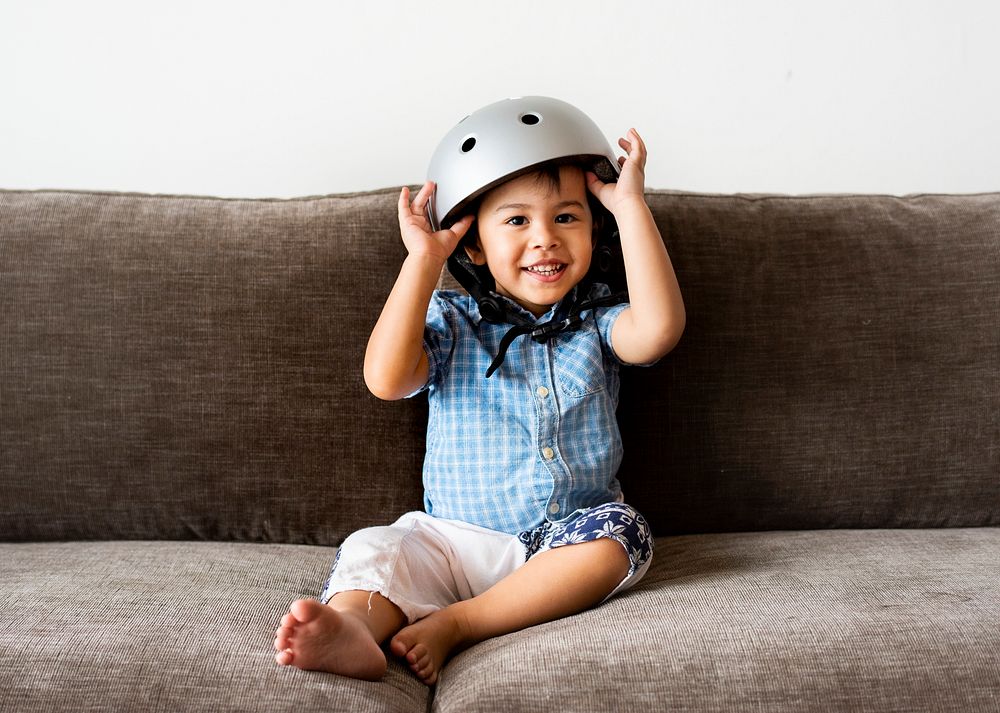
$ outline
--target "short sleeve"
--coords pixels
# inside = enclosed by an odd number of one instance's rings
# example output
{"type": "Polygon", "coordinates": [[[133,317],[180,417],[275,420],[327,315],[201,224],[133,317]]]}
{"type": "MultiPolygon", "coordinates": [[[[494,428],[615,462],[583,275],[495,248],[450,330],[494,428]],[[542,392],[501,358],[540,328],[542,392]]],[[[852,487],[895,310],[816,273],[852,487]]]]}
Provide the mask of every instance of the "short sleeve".
{"type": "Polygon", "coordinates": [[[643,363],[627,362],[620,358],[615,351],[612,342],[611,336],[614,325],[618,318],[626,309],[630,307],[629,303],[622,303],[605,309],[597,309],[595,317],[598,325],[601,341],[606,353],[620,365],[639,367],[645,367],[652,366],[659,362],[659,359],[643,363]]]}
{"type": "Polygon", "coordinates": [[[620,359],[615,352],[612,344],[611,335],[613,327],[618,318],[630,305],[626,302],[603,308],[599,308],[595,310],[595,319],[597,323],[598,331],[605,353],[609,355],[620,364],[625,365],[628,363],[620,359]]]}
{"type": "MultiPolygon", "coordinates": [[[[593,312],[593,317],[595,321],[603,352],[619,365],[629,365],[624,360],[620,359],[614,350],[611,336],[614,325],[622,313],[631,305],[626,301],[606,307],[598,307],[593,312]]],[[[591,288],[585,299],[592,300],[611,296],[611,291],[605,283],[595,283],[591,288]]]]}
{"type": "Polygon", "coordinates": [[[407,397],[416,396],[442,380],[446,366],[450,359],[454,343],[454,328],[455,310],[452,304],[442,296],[441,291],[435,291],[429,303],[424,330],[423,347],[428,360],[428,378],[426,383],[407,397]]]}

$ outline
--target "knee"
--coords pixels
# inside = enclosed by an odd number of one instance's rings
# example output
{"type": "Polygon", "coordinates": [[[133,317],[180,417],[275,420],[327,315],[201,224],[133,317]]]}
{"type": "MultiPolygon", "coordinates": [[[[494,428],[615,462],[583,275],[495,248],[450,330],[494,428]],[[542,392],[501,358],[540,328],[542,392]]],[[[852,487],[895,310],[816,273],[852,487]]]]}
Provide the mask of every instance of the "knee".
{"type": "Polygon", "coordinates": [[[624,503],[609,503],[595,508],[584,515],[587,519],[585,529],[590,530],[593,536],[617,542],[624,551],[632,566],[630,571],[636,570],[652,558],[654,541],[651,531],[644,517],[633,507],[624,503]]]}
{"type": "Polygon", "coordinates": [[[581,543],[580,547],[589,546],[595,560],[605,565],[610,573],[617,577],[616,582],[625,579],[632,570],[632,559],[625,544],[614,538],[603,537],[586,543],[581,543]]]}

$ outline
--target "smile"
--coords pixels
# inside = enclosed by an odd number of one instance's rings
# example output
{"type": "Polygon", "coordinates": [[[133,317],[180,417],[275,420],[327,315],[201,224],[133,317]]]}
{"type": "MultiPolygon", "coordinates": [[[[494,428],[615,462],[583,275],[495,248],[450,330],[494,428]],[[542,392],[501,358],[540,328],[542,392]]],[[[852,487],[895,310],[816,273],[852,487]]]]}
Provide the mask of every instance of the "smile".
{"type": "Polygon", "coordinates": [[[526,271],[530,273],[545,277],[552,277],[562,272],[566,268],[566,264],[547,264],[543,265],[536,265],[523,268],[526,271]]]}

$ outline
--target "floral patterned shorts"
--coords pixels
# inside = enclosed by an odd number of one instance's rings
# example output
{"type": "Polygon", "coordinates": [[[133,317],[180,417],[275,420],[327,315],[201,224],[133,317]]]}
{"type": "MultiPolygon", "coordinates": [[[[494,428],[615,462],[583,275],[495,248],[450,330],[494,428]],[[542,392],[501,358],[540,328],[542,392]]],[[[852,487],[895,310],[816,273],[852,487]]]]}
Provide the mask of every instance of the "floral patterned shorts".
{"type": "Polygon", "coordinates": [[[332,569],[319,597],[324,604],[338,592],[350,590],[378,592],[398,606],[411,623],[454,602],[477,596],[517,569],[533,556],[550,549],[606,538],[613,539],[622,545],[630,560],[629,573],[607,598],[631,587],[641,579],[651,563],[653,540],[646,521],[635,509],[623,503],[609,503],[578,511],[562,521],[546,524],[517,536],[495,531],[460,521],[437,518],[422,512],[408,512],[391,525],[367,528],[350,535],[338,550],[332,569]]]}
{"type": "Polygon", "coordinates": [[[616,502],[578,511],[564,521],[548,522],[533,530],[521,533],[518,537],[526,549],[528,559],[541,552],[563,546],[607,538],[618,541],[629,555],[631,563],[629,577],[644,569],[652,557],[653,541],[647,522],[640,513],[629,505],[616,502]]]}

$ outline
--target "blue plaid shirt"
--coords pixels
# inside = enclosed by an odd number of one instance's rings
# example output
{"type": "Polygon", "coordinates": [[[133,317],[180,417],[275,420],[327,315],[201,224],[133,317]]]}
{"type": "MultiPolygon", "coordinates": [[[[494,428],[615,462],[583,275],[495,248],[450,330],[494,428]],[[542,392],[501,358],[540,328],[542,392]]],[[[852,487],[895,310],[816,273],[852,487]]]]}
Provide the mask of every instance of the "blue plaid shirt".
{"type": "MultiPolygon", "coordinates": [[[[621,499],[621,490],[616,475],[624,452],[615,415],[619,390],[618,361],[609,344],[612,326],[627,304],[584,311],[584,324],[576,331],[559,334],[543,345],[524,335],[513,341],[500,368],[487,380],[484,375],[510,325],[482,321],[476,301],[464,293],[438,290],[430,301],[423,344],[430,363],[428,384],[416,393],[427,390],[430,408],[423,475],[426,513],[439,517],[460,520],[513,535],[572,516],[574,511],[621,499]]],[[[591,296],[607,294],[607,288],[600,284],[591,296]]],[[[551,320],[558,305],[536,322],[551,320]]]]}

